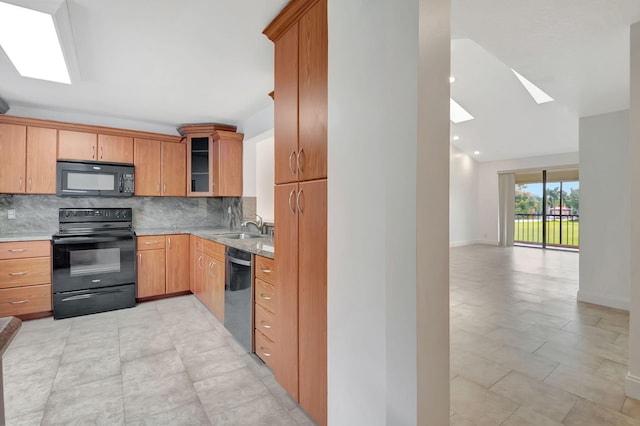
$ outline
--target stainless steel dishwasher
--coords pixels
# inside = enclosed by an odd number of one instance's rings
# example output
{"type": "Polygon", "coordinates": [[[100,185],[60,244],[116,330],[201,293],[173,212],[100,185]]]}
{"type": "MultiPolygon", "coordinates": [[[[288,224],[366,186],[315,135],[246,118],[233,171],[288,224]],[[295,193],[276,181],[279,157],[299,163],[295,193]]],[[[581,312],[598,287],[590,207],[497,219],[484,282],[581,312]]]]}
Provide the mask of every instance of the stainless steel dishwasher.
{"type": "Polygon", "coordinates": [[[247,351],[251,353],[252,329],[252,263],[252,257],[251,253],[238,249],[227,247],[225,253],[226,261],[225,294],[224,326],[247,351]]]}

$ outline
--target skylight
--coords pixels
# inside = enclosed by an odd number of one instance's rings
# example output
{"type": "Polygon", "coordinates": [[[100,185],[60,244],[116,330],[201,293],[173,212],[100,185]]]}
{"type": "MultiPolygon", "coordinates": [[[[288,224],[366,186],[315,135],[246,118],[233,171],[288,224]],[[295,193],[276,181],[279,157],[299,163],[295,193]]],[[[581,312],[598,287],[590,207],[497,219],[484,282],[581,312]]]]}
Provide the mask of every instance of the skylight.
{"type": "Polygon", "coordinates": [[[540,104],[549,102],[554,101],[554,99],[520,74],[513,69],[511,69],[521,83],[533,98],[537,104],[540,104]]]}
{"type": "Polygon", "coordinates": [[[71,83],[69,73],[64,58],[54,23],[52,15],[38,11],[6,3],[0,1],[0,45],[7,55],[21,76],[69,84],[71,83]]]}
{"type": "Polygon", "coordinates": [[[474,119],[472,115],[451,98],[450,99],[450,120],[454,123],[459,123],[467,121],[474,119]]]}

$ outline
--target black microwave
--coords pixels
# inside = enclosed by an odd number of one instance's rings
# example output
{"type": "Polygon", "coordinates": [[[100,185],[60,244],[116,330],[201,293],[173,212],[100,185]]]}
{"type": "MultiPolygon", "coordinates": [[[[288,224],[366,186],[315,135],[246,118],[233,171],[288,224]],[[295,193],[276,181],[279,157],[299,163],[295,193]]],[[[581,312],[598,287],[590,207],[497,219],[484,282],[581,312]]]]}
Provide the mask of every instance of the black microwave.
{"type": "Polygon", "coordinates": [[[57,195],[62,196],[96,196],[125,197],[134,195],[134,166],[130,164],[58,161],[57,164],[57,195]]]}

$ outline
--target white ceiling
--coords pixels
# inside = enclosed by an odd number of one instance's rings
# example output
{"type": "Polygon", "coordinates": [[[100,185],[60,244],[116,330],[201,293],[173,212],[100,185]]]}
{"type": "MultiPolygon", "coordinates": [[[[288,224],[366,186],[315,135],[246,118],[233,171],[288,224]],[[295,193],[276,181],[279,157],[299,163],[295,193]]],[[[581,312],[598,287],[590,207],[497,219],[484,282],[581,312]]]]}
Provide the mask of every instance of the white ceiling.
{"type": "MultiPolygon", "coordinates": [[[[131,119],[144,122],[139,125],[147,130],[166,125],[173,129],[179,123],[214,122],[238,124],[242,119],[268,106],[271,101],[267,94],[273,89],[273,45],[261,32],[287,2],[283,0],[187,0],[178,2],[174,0],[67,0],[81,77],[70,86],[20,77],[0,48],[0,96],[18,110],[33,108],[131,119]]],[[[8,0],[17,4],[22,0],[8,0]]]]}
{"type": "MultiPolygon", "coordinates": [[[[268,107],[271,101],[266,95],[273,89],[273,46],[261,32],[288,0],[135,0],[67,0],[69,15],[76,46],[80,78],[70,86],[20,77],[0,49],[0,95],[13,107],[8,113],[93,123],[167,132],[186,122],[219,122],[239,124],[254,113],[268,107]]],[[[467,153],[480,149],[479,161],[485,161],[577,151],[577,118],[629,108],[629,25],[640,20],[640,0],[452,0],[452,73],[456,78],[451,95],[475,116],[475,120],[452,126],[452,133],[462,137],[456,144],[467,153]],[[557,100],[549,104],[536,105],[508,69],[512,67],[557,100]]],[[[5,0],[14,3],[44,0],[5,0]]]]}
{"type": "Polygon", "coordinates": [[[640,0],[452,0],[452,72],[457,78],[452,87],[452,96],[477,118],[473,121],[452,126],[452,134],[460,134],[461,140],[455,143],[468,154],[480,149],[479,161],[485,161],[577,151],[577,125],[564,120],[627,109],[629,104],[629,26],[640,20],[640,0]],[[508,68],[513,68],[556,100],[550,104],[536,105],[521,88],[514,85],[515,78],[508,68]]]}

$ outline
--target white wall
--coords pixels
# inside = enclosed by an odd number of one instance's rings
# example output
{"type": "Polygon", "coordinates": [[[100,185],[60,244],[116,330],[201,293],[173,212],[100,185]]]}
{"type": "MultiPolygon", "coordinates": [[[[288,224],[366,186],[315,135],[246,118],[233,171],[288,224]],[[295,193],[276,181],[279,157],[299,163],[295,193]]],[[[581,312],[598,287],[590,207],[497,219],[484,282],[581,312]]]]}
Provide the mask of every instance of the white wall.
{"type": "Polygon", "coordinates": [[[565,166],[575,166],[579,164],[579,156],[577,152],[562,154],[491,162],[479,163],[479,189],[478,240],[484,243],[498,245],[498,233],[499,203],[498,178],[498,172],[505,171],[515,171],[533,169],[551,168],[565,166]]]}
{"type": "Polygon", "coordinates": [[[451,246],[458,246],[471,244],[478,241],[478,209],[479,205],[478,164],[474,159],[451,144],[450,153],[450,233],[449,240],[451,246]]]}
{"type": "Polygon", "coordinates": [[[255,179],[257,204],[256,208],[257,214],[261,216],[265,222],[274,222],[274,138],[272,136],[264,140],[257,142],[255,147],[256,151],[256,160],[255,179]]]}
{"type": "Polygon", "coordinates": [[[640,264],[638,260],[640,256],[640,209],[640,22],[631,26],[630,37],[630,74],[631,78],[630,85],[630,131],[628,159],[626,163],[629,168],[630,188],[630,256],[633,261],[630,266],[630,307],[629,330],[629,372],[626,379],[625,390],[627,395],[640,400],[640,264]]]}
{"type": "Polygon", "coordinates": [[[627,163],[629,152],[629,111],[624,111],[580,119],[580,274],[578,300],[621,309],[629,309],[630,258],[629,171],[627,163]]]}
{"type": "Polygon", "coordinates": [[[272,101],[268,106],[258,111],[250,116],[238,125],[238,132],[243,132],[245,141],[252,139],[274,128],[274,106],[272,101]]]}
{"type": "Polygon", "coordinates": [[[328,138],[328,411],[329,425],[384,425],[444,424],[449,420],[448,337],[448,226],[441,225],[448,222],[448,174],[449,160],[448,85],[450,45],[448,0],[410,1],[354,1],[328,0],[329,39],[328,138]],[[428,42],[420,45],[423,52],[430,45],[423,58],[432,68],[419,75],[431,84],[418,86],[418,11],[423,2],[444,7],[429,14],[432,19],[422,35],[428,42]],[[432,221],[421,219],[434,238],[422,229],[417,231],[417,198],[423,202],[427,195],[435,195],[428,199],[442,207],[432,221]],[[428,118],[420,122],[428,127],[418,148],[418,106],[429,103],[434,107],[420,109],[428,118]],[[418,183],[416,158],[428,158],[419,165],[426,174],[435,173],[440,179],[426,179],[418,183]],[[421,284],[417,279],[417,256],[430,271],[421,284]],[[427,313],[423,318],[430,329],[418,332],[417,308],[427,313]],[[420,398],[420,407],[431,414],[418,421],[418,397],[425,387],[431,390],[420,398]],[[426,292],[419,293],[418,284],[432,292],[428,303],[417,305],[426,292]],[[418,341],[425,342],[426,351],[418,352],[418,341]],[[428,96],[417,96],[426,87],[428,96]],[[427,254],[435,247],[434,257],[427,254]],[[429,303],[438,305],[431,311],[429,303]]]}

